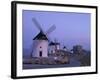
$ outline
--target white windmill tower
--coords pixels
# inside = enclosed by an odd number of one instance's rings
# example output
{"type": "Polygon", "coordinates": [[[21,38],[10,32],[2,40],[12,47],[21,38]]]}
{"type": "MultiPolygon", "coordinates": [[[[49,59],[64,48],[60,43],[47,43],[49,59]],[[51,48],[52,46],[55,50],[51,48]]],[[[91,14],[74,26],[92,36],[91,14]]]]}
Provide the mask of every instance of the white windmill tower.
{"type": "Polygon", "coordinates": [[[50,45],[49,49],[49,53],[52,53],[50,54],[55,53],[56,53],[57,50],[60,50],[60,42],[59,44],[55,38],[55,41],[50,42],[49,47],[50,45]]]}
{"type": "Polygon", "coordinates": [[[49,30],[45,33],[42,28],[38,22],[34,17],[32,20],[36,26],[39,30],[40,32],[35,36],[33,40],[34,40],[33,46],[34,48],[34,50],[32,50],[32,57],[48,57],[48,46],[50,39],[49,41],[48,34],[54,30],[55,28],[55,26],[54,25],[48,29],[49,30]]]}

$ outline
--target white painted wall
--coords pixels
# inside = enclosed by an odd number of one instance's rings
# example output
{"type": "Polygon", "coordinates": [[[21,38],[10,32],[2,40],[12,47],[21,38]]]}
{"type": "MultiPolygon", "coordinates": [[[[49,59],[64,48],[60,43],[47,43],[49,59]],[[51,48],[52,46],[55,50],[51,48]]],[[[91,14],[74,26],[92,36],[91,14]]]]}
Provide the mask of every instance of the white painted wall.
{"type": "Polygon", "coordinates": [[[32,53],[33,57],[40,57],[39,53],[40,53],[41,50],[42,52],[42,57],[48,57],[48,41],[46,40],[34,40],[33,47],[34,45],[33,49],[34,47],[33,51],[33,55],[32,53]],[[40,49],[40,47],[41,47],[41,48],[40,49]]]}
{"type": "Polygon", "coordinates": [[[51,46],[49,46],[49,53],[55,53],[55,46],[53,45],[51,46]]]}
{"type": "Polygon", "coordinates": [[[57,46],[57,50],[59,50],[60,49],[60,45],[55,45],[57,46]]]}
{"type": "Polygon", "coordinates": [[[67,51],[67,49],[65,48],[62,50],[67,51]]]}
{"type": "Polygon", "coordinates": [[[56,45],[56,48],[55,45],[50,45],[49,48],[49,53],[52,53],[53,52],[54,54],[57,46],[57,50],[58,50],[60,49],[60,45],[56,45]]]}

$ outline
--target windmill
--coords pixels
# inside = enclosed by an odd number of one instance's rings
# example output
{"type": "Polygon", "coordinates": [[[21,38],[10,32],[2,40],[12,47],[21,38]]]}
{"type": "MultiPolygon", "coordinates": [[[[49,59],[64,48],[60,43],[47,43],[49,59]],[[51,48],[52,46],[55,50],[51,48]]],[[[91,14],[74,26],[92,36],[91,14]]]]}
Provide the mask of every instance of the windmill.
{"type": "Polygon", "coordinates": [[[32,20],[35,25],[36,28],[37,26],[37,28],[40,32],[35,36],[33,40],[34,40],[34,42],[33,46],[35,46],[34,49],[33,51],[32,49],[32,57],[48,57],[48,46],[49,42],[51,42],[50,38],[48,36],[51,32],[55,30],[56,26],[55,28],[55,25],[51,26],[45,33],[38,21],[34,18],[32,18],[32,20]]]}
{"type": "Polygon", "coordinates": [[[60,51],[60,43],[56,41],[58,40],[54,39],[54,41],[51,41],[49,45],[50,47],[49,46],[50,50],[49,48],[49,54],[56,53],[59,49],[60,51]]]}

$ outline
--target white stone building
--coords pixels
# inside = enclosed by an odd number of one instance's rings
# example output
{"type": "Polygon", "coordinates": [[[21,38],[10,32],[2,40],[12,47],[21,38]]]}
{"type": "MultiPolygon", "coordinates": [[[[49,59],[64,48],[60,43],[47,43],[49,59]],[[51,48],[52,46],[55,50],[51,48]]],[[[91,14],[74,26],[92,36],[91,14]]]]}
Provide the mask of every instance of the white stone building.
{"type": "Polygon", "coordinates": [[[33,39],[34,41],[33,46],[34,48],[33,47],[32,57],[48,57],[48,39],[44,33],[42,32],[41,32],[33,39]]]}
{"type": "Polygon", "coordinates": [[[49,53],[55,53],[55,51],[60,49],[60,43],[51,42],[49,45],[49,53]]]}

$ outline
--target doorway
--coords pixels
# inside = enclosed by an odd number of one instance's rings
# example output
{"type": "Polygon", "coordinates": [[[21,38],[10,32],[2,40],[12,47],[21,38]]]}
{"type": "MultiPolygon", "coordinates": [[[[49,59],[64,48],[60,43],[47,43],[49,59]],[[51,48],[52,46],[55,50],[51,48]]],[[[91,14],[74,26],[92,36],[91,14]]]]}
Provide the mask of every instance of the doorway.
{"type": "Polygon", "coordinates": [[[39,54],[40,57],[42,57],[42,51],[40,51],[39,54]]]}

